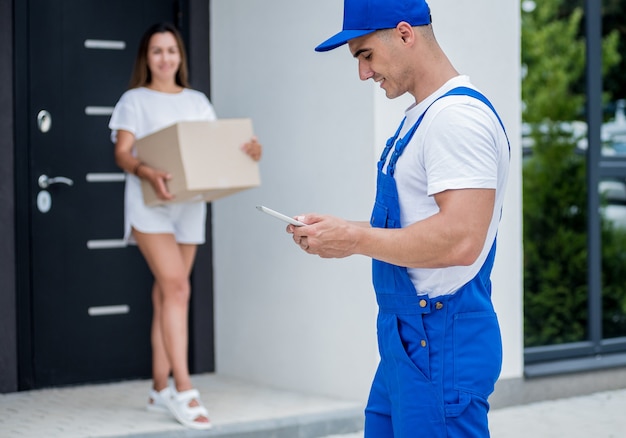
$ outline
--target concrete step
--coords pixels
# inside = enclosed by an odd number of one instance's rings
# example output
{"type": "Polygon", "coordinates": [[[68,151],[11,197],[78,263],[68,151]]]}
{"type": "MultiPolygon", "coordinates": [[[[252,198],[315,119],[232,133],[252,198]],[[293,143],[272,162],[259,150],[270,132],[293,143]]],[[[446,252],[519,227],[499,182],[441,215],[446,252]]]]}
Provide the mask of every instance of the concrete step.
{"type": "Polygon", "coordinates": [[[204,374],[191,377],[209,413],[214,427],[207,431],[196,431],[185,428],[179,424],[168,414],[148,412],[145,407],[151,382],[144,380],[29,391],[0,395],[0,437],[29,438],[140,437],[145,438],[200,437],[249,438],[319,438],[331,435],[359,433],[363,426],[363,406],[361,402],[357,402],[266,387],[215,374],[204,374]]]}

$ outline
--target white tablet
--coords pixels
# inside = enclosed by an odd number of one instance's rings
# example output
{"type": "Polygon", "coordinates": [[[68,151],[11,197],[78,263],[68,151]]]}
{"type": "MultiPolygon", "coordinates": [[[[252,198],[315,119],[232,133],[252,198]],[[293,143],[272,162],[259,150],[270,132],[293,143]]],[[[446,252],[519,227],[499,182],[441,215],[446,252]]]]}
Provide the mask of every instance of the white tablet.
{"type": "Polygon", "coordinates": [[[288,216],[273,210],[264,206],[257,206],[255,207],[259,210],[283,221],[296,226],[302,226],[307,225],[302,222],[296,220],[291,217],[288,216]]]}

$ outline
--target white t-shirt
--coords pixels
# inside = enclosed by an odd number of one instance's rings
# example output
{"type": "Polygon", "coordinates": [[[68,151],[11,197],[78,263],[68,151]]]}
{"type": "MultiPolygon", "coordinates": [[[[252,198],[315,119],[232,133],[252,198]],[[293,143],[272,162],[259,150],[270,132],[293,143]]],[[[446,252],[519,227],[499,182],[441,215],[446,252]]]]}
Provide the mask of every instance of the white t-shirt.
{"type": "Polygon", "coordinates": [[[159,130],[181,121],[216,120],[216,115],[214,109],[205,94],[199,91],[186,88],[179,93],[164,93],[143,87],[127,90],[116,104],[109,123],[109,127],[112,131],[111,138],[115,144],[117,130],[125,130],[133,133],[136,139],[140,139],[159,130]]]}
{"type": "MultiPolygon", "coordinates": [[[[137,140],[146,136],[180,121],[211,121],[217,118],[213,107],[204,93],[186,88],[178,93],[165,93],[142,87],[126,91],[115,106],[109,124],[111,131],[111,140],[116,143],[118,129],[132,132],[137,140]]],[[[203,225],[207,207],[204,202],[193,205],[182,203],[169,204],[156,207],[146,207],[143,201],[140,179],[134,175],[126,173],[124,220],[124,238],[126,242],[134,243],[131,233],[131,225],[145,232],[169,232],[159,227],[156,215],[160,213],[192,225],[183,227],[182,233],[175,233],[178,241],[184,243],[203,243],[205,236],[203,225]]]]}
{"type": "MultiPolygon", "coordinates": [[[[468,96],[447,96],[432,104],[410,142],[396,164],[395,177],[398,190],[402,228],[425,219],[440,211],[432,195],[451,189],[483,188],[496,190],[496,198],[491,222],[483,249],[477,260],[470,266],[457,266],[433,269],[408,268],[408,273],[419,294],[427,294],[431,297],[452,294],[476,275],[486,259],[497,233],[508,175],[509,163],[509,147],[505,133],[493,111],[478,99],[468,96]]],[[[412,127],[417,119],[432,102],[450,90],[460,86],[476,89],[467,76],[459,76],[452,79],[426,99],[406,110],[406,120],[400,134],[400,138],[412,127]]]]}

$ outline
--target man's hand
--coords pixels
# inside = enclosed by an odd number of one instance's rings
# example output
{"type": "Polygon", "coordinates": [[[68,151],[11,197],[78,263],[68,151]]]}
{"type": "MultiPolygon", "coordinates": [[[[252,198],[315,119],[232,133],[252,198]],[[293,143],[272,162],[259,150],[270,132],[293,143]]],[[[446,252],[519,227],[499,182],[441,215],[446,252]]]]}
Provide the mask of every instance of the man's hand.
{"type": "Polygon", "coordinates": [[[358,228],[362,226],[368,226],[368,223],[358,223],[344,220],[333,216],[312,213],[296,217],[298,220],[308,225],[299,227],[291,225],[287,225],[287,232],[293,235],[293,241],[308,253],[318,255],[323,258],[343,258],[355,254],[358,236],[358,228]]]}

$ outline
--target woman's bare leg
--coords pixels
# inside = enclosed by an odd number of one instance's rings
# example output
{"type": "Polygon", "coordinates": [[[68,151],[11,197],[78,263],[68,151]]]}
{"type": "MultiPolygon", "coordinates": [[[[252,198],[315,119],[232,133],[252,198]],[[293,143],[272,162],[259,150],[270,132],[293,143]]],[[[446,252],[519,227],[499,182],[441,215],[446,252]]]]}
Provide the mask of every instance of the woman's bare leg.
{"type": "Polygon", "coordinates": [[[156,391],[160,391],[167,387],[172,368],[166,353],[161,330],[162,308],[162,293],[156,280],[153,285],[152,292],[153,315],[151,329],[152,363],[152,367],[153,387],[156,391]]]}
{"type": "MultiPolygon", "coordinates": [[[[154,387],[158,390],[163,389],[167,384],[167,377],[171,369],[177,391],[184,391],[192,388],[187,362],[188,342],[188,315],[190,292],[189,277],[197,249],[196,245],[177,244],[172,234],[146,234],[133,230],[135,238],[155,278],[153,293],[154,315],[152,329],[154,387]]],[[[207,417],[199,417],[196,421],[208,422],[207,417]]]]}

